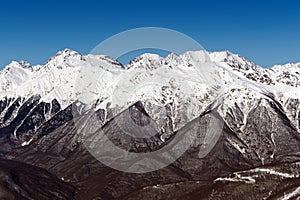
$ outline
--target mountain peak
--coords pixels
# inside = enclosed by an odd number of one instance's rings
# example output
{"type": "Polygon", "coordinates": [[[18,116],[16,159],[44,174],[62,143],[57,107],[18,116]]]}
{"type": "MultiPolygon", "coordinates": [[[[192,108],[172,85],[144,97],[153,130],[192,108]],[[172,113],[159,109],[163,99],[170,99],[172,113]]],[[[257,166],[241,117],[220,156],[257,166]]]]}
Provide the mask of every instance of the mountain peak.
{"type": "Polygon", "coordinates": [[[67,48],[63,50],[58,52],[57,53],[55,56],[55,57],[60,56],[65,57],[72,56],[80,54],[79,53],[75,51],[68,48],[67,48]]]}
{"type": "Polygon", "coordinates": [[[300,62],[298,63],[289,63],[282,65],[275,65],[269,69],[283,69],[281,68],[288,69],[298,69],[296,68],[300,69],[300,62]]]}
{"type": "Polygon", "coordinates": [[[220,62],[235,61],[241,63],[245,62],[246,59],[243,57],[237,54],[235,54],[227,50],[225,50],[223,51],[209,52],[210,58],[211,56],[212,61],[216,62],[220,62]]]}
{"type": "Polygon", "coordinates": [[[61,51],[59,51],[55,54],[56,55],[52,57],[48,60],[47,64],[48,63],[54,60],[64,60],[71,57],[81,56],[82,55],[77,52],[73,50],[67,48],[61,51]]]}
{"type": "Polygon", "coordinates": [[[130,63],[126,65],[126,69],[137,68],[150,67],[152,68],[158,62],[162,61],[164,58],[157,54],[147,53],[145,53],[135,58],[129,62],[130,63]]]}
{"type": "Polygon", "coordinates": [[[20,66],[24,67],[25,68],[30,68],[31,66],[31,64],[23,60],[20,60],[19,62],[20,66]]]}
{"type": "Polygon", "coordinates": [[[29,63],[23,60],[18,61],[20,62],[17,61],[13,61],[4,68],[3,71],[8,71],[13,69],[17,69],[20,68],[25,70],[30,69],[28,70],[33,71],[41,67],[40,66],[40,65],[33,66],[29,63]]]}
{"type": "Polygon", "coordinates": [[[162,59],[162,57],[160,55],[156,54],[149,53],[145,53],[137,57],[130,61],[130,63],[134,63],[142,61],[150,61],[162,59]]]}
{"type": "Polygon", "coordinates": [[[67,48],[63,50],[56,53],[56,55],[52,57],[47,61],[45,65],[46,67],[59,66],[66,62],[69,59],[74,58],[80,60],[82,59],[82,55],[77,52],[73,50],[67,48]]]}

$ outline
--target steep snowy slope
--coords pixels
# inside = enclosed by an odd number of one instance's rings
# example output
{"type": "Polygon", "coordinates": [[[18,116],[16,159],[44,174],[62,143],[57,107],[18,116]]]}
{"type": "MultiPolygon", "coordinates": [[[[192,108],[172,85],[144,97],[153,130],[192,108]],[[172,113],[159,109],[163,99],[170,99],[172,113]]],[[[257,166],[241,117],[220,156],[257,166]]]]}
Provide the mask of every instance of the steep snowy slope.
{"type": "Polygon", "coordinates": [[[114,71],[121,70],[121,64],[116,62],[105,56],[96,56],[90,55],[84,56],[72,50],[66,49],[65,51],[59,52],[53,57],[43,66],[39,66],[27,67],[21,63],[13,62],[5,68],[1,74],[1,87],[0,94],[2,98],[5,97],[12,98],[23,97],[28,98],[34,95],[40,95],[45,102],[50,102],[56,98],[63,108],[64,108],[73,103],[76,97],[73,87],[75,86],[75,82],[81,68],[90,67],[99,67],[99,71],[105,71],[107,67],[114,71]]]}

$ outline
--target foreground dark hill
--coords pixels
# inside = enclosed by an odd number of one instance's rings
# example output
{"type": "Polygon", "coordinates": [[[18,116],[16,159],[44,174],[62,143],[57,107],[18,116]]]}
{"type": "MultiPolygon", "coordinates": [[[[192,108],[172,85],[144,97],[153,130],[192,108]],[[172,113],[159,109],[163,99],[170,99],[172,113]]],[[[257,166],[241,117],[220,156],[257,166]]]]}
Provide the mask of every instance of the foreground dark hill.
{"type": "MultiPolygon", "coordinates": [[[[202,139],[200,134],[195,142],[184,155],[168,167],[154,172],[143,174],[134,174],[121,172],[109,168],[103,165],[93,157],[90,154],[81,143],[75,128],[73,120],[67,122],[33,142],[28,146],[16,149],[4,155],[7,159],[20,161],[46,169],[61,179],[75,186],[78,190],[76,196],[79,199],[88,199],[100,196],[105,199],[117,198],[139,189],[150,185],[165,184],[174,182],[193,181],[200,180],[211,181],[221,176],[232,174],[236,171],[244,170],[254,168],[262,165],[260,160],[256,153],[257,148],[247,148],[248,153],[242,153],[233,146],[228,140],[242,140],[230,129],[234,127],[223,126],[222,134],[217,143],[212,150],[205,158],[199,159],[198,155],[202,139]]],[[[283,134],[273,138],[276,143],[272,145],[276,146],[276,153],[273,158],[265,161],[264,165],[275,165],[279,163],[294,162],[299,160],[297,153],[299,150],[297,132],[284,124],[289,123],[279,114],[272,117],[283,134]]],[[[103,132],[95,132],[95,134],[111,134],[113,140],[117,141],[122,135],[122,131],[117,129],[113,119],[103,127],[103,132]]],[[[249,120],[249,126],[261,131],[260,137],[262,141],[264,140],[268,141],[268,130],[264,130],[265,123],[269,123],[271,127],[273,121],[249,120]]],[[[199,126],[198,133],[205,132],[208,120],[212,115],[208,113],[197,119],[197,122],[193,122],[186,126],[199,126]]],[[[254,118],[261,113],[263,108],[258,107],[257,111],[253,111],[254,115],[249,115],[250,118],[254,118]]],[[[130,143],[122,142],[123,147],[130,146],[130,143]]],[[[268,110],[276,113],[270,106],[268,110]]],[[[148,144],[148,150],[151,150],[151,145],[148,144]]],[[[265,148],[265,152],[273,149],[265,148]]],[[[234,121],[227,121],[234,125],[234,121]]],[[[47,129],[41,126],[41,130],[47,129]]]]}
{"type": "Polygon", "coordinates": [[[211,182],[205,181],[192,181],[173,183],[173,184],[149,186],[121,198],[125,200],[145,199],[154,200],[166,199],[167,200],[184,199],[188,200],[207,199],[247,199],[251,200],[260,199],[297,199],[300,197],[299,190],[300,186],[299,173],[299,163],[293,164],[285,164],[277,166],[269,166],[235,173],[229,176],[217,179],[211,182]]]}
{"type": "Polygon", "coordinates": [[[19,162],[10,161],[4,160],[0,160],[0,199],[8,199],[6,200],[15,199],[73,199],[76,191],[75,187],[62,181],[52,174],[45,170],[40,168],[29,165],[19,162]]]}

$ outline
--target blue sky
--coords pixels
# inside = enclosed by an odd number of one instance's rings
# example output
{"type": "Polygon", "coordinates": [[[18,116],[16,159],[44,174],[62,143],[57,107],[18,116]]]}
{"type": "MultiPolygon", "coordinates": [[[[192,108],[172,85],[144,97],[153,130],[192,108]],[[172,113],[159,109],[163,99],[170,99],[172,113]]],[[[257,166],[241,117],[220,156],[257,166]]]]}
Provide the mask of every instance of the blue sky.
{"type": "Polygon", "coordinates": [[[49,57],[53,56],[56,52],[65,48],[70,48],[85,54],[89,52],[100,42],[113,35],[126,30],[139,27],[163,27],[173,29],[186,34],[198,41],[206,49],[210,51],[227,50],[237,53],[264,67],[291,62],[300,62],[300,16],[299,12],[300,2],[296,0],[275,1],[269,0],[231,0],[219,1],[215,0],[197,1],[159,1],[155,0],[149,1],[93,1],[89,0],[81,1],[60,1],[56,0],[22,1],[2,0],[0,4],[0,69],[11,61],[23,59],[33,64],[46,62],[49,57]]]}

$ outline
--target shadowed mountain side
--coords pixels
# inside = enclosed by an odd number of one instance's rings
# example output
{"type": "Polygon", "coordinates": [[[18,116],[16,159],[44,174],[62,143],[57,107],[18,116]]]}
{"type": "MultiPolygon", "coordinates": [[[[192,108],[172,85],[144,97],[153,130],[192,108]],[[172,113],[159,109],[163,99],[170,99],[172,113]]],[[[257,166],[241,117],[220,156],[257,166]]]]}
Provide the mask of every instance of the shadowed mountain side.
{"type": "Polygon", "coordinates": [[[70,199],[74,198],[76,190],[75,187],[68,183],[64,182],[44,169],[18,162],[5,160],[0,159],[0,199],[8,199],[6,200],[15,199],[70,199]]]}
{"type": "MultiPolygon", "coordinates": [[[[198,127],[197,133],[197,137],[191,147],[176,162],[165,168],[154,172],[143,174],[133,174],[118,171],[105,166],[95,159],[86,149],[82,144],[80,136],[77,132],[72,120],[67,122],[40,138],[34,141],[30,145],[15,150],[6,155],[7,158],[20,161],[47,169],[52,173],[78,188],[77,199],[91,199],[98,196],[104,199],[109,199],[119,197],[149,185],[162,184],[192,180],[202,180],[211,181],[218,177],[230,174],[236,171],[261,166],[262,164],[257,152],[258,148],[253,148],[258,145],[254,136],[249,136],[249,144],[255,143],[246,149],[244,153],[235,145],[242,144],[244,139],[238,134],[234,132],[234,119],[229,116],[219,139],[208,155],[203,158],[199,158],[199,153],[207,127],[214,113],[209,112],[186,125],[189,126],[198,127]],[[232,141],[238,141],[233,144],[232,141]]],[[[276,123],[280,128],[281,132],[278,132],[278,138],[273,138],[276,143],[276,152],[273,159],[265,159],[265,164],[272,163],[298,161],[297,153],[298,139],[292,129],[286,126],[286,119],[269,106],[264,104],[262,107],[258,107],[249,114],[248,126],[253,128],[246,129],[249,131],[254,131],[262,138],[259,142],[263,142],[265,137],[268,137],[268,132],[264,129],[265,123],[276,123]],[[268,106],[268,112],[271,116],[272,120],[268,121],[256,120],[258,114],[265,111],[262,109],[268,106]],[[281,142],[285,140],[289,142],[281,142]]],[[[158,139],[146,142],[139,145],[132,145],[131,140],[119,140],[120,136],[125,133],[115,125],[114,120],[128,113],[124,112],[115,117],[104,125],[100,132],[96,130],[95,134],[103,134],[110,135],[110,139],[115,142],[119,147],[128,148],[139,153],[139,149],[150,151],[155,150],[158,139]]],[[[144,110],[140,109],[132,109],[136,113],[131,116],[140,116],[136,120],[141,120],[141,116],[147,117],[144,110]]],[[[73,120],[86,120],[83,114],[81,117],[73,120]]],[[[101,121],[101,116],[99,111],[96,117],[101,121]]],[[[90,127],[87,122],[86,127],[90,127]]]]}

